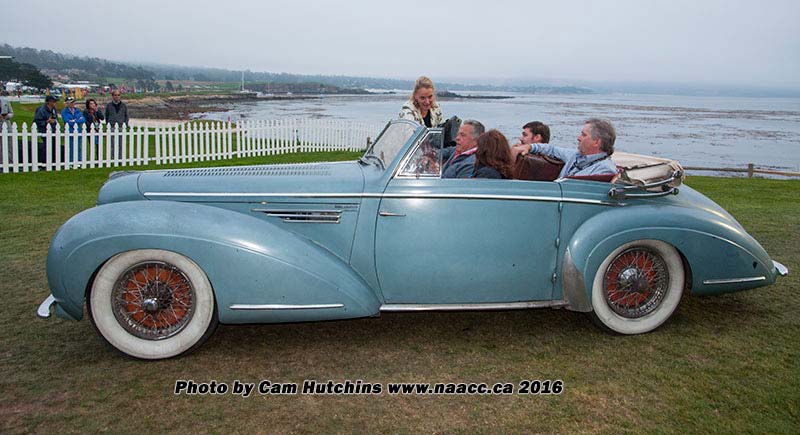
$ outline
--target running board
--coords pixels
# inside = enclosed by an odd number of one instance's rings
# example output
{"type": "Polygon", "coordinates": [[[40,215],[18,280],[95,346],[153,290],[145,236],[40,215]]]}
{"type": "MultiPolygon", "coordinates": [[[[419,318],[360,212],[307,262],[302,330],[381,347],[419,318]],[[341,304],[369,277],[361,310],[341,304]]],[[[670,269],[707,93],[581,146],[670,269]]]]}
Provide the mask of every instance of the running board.
{"type": "Polygon", "coordinates": [[[522,302],[500,303],[449,304],[385,304],[381,306],[380,312],[409,312],[432,311],[476,311],[499,310],[512,310],[542,308],[557,308],[564,307],[568,305],[564,300],[557,300],[553,301],[534,301],[522,302]]]}

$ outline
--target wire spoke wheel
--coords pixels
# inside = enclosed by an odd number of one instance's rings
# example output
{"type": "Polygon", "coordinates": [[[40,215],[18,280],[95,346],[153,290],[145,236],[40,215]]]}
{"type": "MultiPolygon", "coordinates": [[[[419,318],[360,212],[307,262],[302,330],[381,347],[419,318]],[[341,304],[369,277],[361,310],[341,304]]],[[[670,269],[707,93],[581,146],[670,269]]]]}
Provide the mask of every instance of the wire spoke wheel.
{"type": "Polygon", "coordinates": [[[206,274],[194,261],[179,253],[157,249],[144,249],[123,252],[112,257],[99,269],[92,285],[88,300],[89,312],[92,323],[103,338],[116,349],[135,358],[148,359],[160,359],[173,357],[191,351],[204,342],[215,331],[218,321],[213,290],[206,274]]]}
{"type": "Polygon", "coordinates": [[[144,339],[157,340],[170,337],[179,332],[191,319],[194,312],[195,295],[191,282],[181,270],[169,263],[152,261],[138,264],[128,269],[115,284],[111,297],[115,317],[122,327],[133,335],[144,339]]]}
{"type": "Polygon", "coordinates": [[[652,250],[644,247],[637,247],[623,251],[610,263],[605,273],[603,286],[607,303],[614,312],[626,318],[638,318],[649,314],[658,307],[665,295],[669,286],[669,277],[666,264],[662,258],[652,250]]]}
{"type": "Polygon", "coordinates": [[[601,328],[611,332],[622,334],[640,334],[649,332],[657,328],[669,318],[678,306],[683,292],[685,275],[683,263],[680,255],[674,247],[660,240],[644,239],[628,242],[618,247],[608,254],[596,270],[592,286],[592,317],[601,328]]]}

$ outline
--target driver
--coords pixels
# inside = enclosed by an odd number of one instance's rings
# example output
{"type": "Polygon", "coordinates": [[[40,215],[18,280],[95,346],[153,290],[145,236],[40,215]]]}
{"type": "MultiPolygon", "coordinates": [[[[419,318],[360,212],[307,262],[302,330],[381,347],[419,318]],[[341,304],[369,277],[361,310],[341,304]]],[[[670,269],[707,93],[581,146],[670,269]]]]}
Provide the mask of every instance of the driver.
{"type": "Polygon", "coordinates": [[[447,148],[442,153],[442,158],[445,162],[443,166],[442,178],[471,178],[474,172],[478,137],[485,132],[485,128],[483,124],[475,120],[465,120],[459,129],[456,139],[456,146],[447,148]]]}
{"type": "Polygon", "coordinates": [[[547,155],[561,159],[565,162],[558,178],[579,176],[616,174],[618,171],[616,166],[610,158],[614,151],[614,144],[616,137],[615,129],[609,121],[596,118],[586,120],[580,134],[577,138],[578,144],[577,150],[559,147],[548,144],[519,144],[513,148],[516,154],[529,151],[533,153],[547,155]]]}

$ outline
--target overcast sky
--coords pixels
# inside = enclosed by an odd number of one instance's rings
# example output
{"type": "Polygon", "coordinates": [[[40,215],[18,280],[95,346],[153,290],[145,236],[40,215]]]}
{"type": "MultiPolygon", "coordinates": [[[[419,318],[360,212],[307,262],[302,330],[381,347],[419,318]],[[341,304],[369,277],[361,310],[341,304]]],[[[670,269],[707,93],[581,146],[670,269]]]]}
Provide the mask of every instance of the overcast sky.
{"type": "Polygon", "coordinates": [[[80,55],[128,61],[216,67],[238,70],[387,77],[408,79],[424,74],[436,80],[465,80],[480,82],[520,79],[565,84],[575,81],[685,82],[731,85],[760,85],[800,88],[800,0],[741,1],[737,0],[645,0],[586,1],[574,0],[403,1],[355,0],[332,2],[295,0],[283,1],[234,0],[69,2],[0,0],[0,42],[80,55]]]}

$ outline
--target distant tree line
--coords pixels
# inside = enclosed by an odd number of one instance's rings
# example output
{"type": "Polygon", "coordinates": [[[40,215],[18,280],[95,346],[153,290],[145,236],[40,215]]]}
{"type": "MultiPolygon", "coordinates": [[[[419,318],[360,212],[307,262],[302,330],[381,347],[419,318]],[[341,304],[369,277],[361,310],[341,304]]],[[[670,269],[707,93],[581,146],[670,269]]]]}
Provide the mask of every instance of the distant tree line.
{"type": "Polygon", "coordinates": [[[10,59],[0,59],[0,82],[19,81],[25,85],[33,87],[37,89],[45,89],[51,87],[53,84],[50,78],[42,73],[40,70],[33,65],[28,63],[20,63],[10,59]]]}
{"type": "MultiPolygon", "coordinates": [[[[409,80],[331,75],[305,75],[284,73],[256,72],[245,70],[244,75],[244,80],[249,83],[270,83],[274,84],[289,83],[323,84],[345,89],[350,93],[365,89],[412,89],[414,85],[414,80],[409,80]]],[[[214,82],[240,82],[242,78],[242,71],[234,71],[216,68],[185,67],[153,64],[146,64],[145,67],[154,71],[158,79],[171,80],[188,80],[214,82]]],[[[499,91],[546,94],[578,94],[593,93],[590,89],[572,86],[538,86],[525,84],[503,85],[481,85],[440,82],[436,81],[436,89],[447,90],[488,91],[499,91]]]]}
{"type": "Polygon", "coordinates": [[[120,78],[133,81],[138,80],[151,81],[155,80],[155,73],[138,66],[129,65],[97,58],[83,57],[62,54],[47,50],[40,50],[26,47],[22,48],[16,48],[4,43],[0,48],[0,54],[13,56],[17,62],[30,64],[40,69],[69,75],[72,79],[103,82],[106,77],[120,78]]]}
{"type": "MultiPolygon", "coordinates": [[[[39,50],[31,48],[16,48],[3,43],[0,47],[0,53],[14,56],[17,61],[30,64],[47,72],[51,71],[68,75],[75,80],[85,80],[103,83],[108,77],[119,78],[134,83],[137,89],[158,90],[159,86],[154,80],[238,83],[242,78],[242,71],[214,68],[188,67],[158,64],[142,64],[111,62],[105,59],[67,55],[47,50],[39,50]]],[[[264,72],[254,72],[247,70],[244,74],[244,80],[249,83],[261,83],[280,84],[301,83],[313,86],[320,85],[333,86],[342,90],[327,89],[327,93],[356,93],[368,88],[381,89],[413,89],[414,80],[408,80],[330,75],[310,75],[264,72]]],[[[571,86],[536,86],[527,84],[495,86],[440,82],[436,81],[437,90],[498,91],[507,91],[527,93],[592,93],[590,89],[571,86]]]]}

